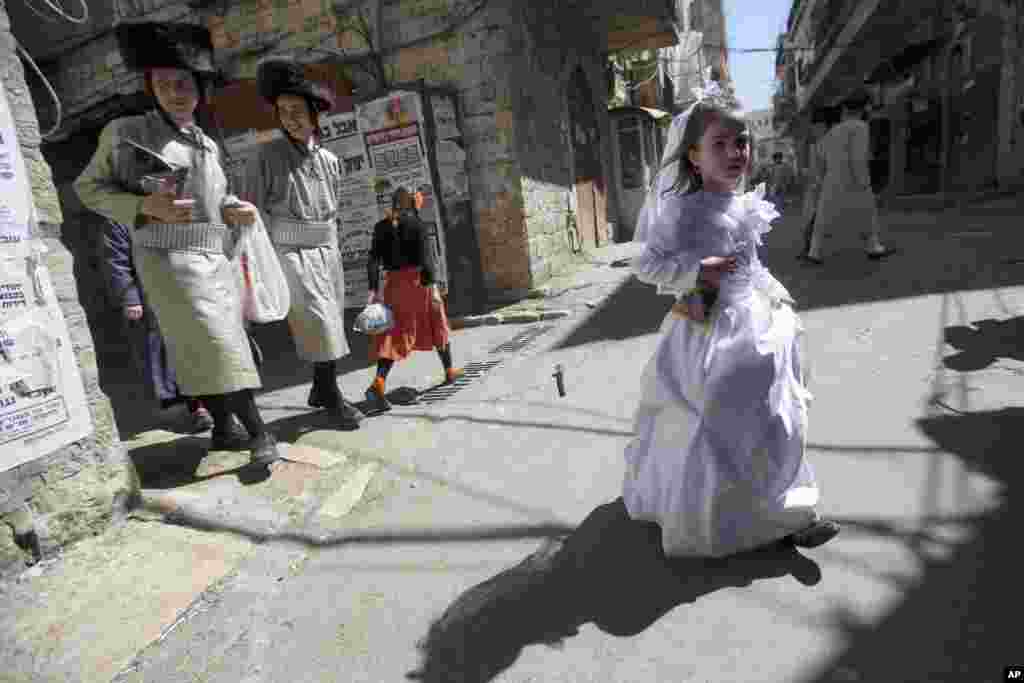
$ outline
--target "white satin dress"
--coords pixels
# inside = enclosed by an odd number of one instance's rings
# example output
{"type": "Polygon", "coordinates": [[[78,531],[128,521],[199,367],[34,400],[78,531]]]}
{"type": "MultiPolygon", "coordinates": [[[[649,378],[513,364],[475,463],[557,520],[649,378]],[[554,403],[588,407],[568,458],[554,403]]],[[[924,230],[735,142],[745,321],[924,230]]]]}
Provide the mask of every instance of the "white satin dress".
{"type": "Polygon", "coordinates": [[[744,194],[700,192],[666,198],[656,220],[647,227],[644,250],[634,263],[635,276],[663,292],[680,293],[695,285],[701,259],[715,255],[737,254],[740,267],[723,279],[718,299],[705,323],[666,316],[657,347],[643,374],[643,390],[635,421],[635,437],[627,448],[623,499],[632,518],[659,523],[667,556],[721,557],[766,544],[803,529],[815,521],[820,491],[804,454],[808,393],[802,376],[799,343],[802,327],[789,294],[761,263],[756,249],[777,213],[758,191],[744,194]]]}

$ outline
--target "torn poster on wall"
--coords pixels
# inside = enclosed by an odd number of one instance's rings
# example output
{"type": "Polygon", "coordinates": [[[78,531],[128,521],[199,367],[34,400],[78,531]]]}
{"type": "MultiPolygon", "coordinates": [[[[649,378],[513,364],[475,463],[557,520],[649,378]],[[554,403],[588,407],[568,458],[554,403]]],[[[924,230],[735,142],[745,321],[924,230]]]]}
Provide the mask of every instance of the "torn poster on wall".
{"type": "Polygon", "coordinates": [[[73,442],[86,438],[92,432],[93,427],[74,349],[47,270],[40,257],[45,249],[39,242],[24,241],[0,246],[0,392],[0,472],[49,454],[73,442]]]}
{"type": "Polygon", "coordinates": [[[0,472],[49,454],[92,433],[93,426],[75,352],[47,269],[41,258],[47,250],[40,241],[32,239],[30,228],[35,216],[30,186],[5,90],[0,87],[0,472]]]}

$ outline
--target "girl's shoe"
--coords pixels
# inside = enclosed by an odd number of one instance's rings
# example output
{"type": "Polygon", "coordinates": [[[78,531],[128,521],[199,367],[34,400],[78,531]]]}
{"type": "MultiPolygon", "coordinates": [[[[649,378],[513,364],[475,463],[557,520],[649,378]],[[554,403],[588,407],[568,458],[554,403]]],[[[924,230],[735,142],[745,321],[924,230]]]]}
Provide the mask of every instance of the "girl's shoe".
{"type": "Polygon", "coordinates": [[[841,529],[840,525],[835,522],[827,520],[818,520],[806,528],[788,537],[792,544],[798,547],[807,548],[812,548],[820,546],[835,538],[839,533],[841,529]]]}
{"type": "Polygon", "coordinates": [[[465,375],[465,370],[461,368],[450,368],[446,370],[446,377],[445,384],[451,384],[453,383],[465,375]]]}
{"type": "Polygon", "coordinates": [[[382,377],[376,377],[370,387],[366,390],[365,395],[371,409],[375,412],[384,412],[391,409],[391,405],[385,395],[385,383],[382,377]]]}

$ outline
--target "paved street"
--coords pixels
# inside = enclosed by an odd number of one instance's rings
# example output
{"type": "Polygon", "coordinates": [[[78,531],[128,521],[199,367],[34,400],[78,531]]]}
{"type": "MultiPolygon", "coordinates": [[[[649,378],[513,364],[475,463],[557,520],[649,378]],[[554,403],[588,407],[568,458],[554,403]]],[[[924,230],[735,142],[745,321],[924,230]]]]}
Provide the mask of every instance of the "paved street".
{"type": "MultiPolygon", "coordinates": [[[[768,237],[767,261],[798,300],[806,328],[814,397],[808,447],[825,495],[825,511],[846,524],[839,540],[809,553],[824,577],[811,588],[789,576],[789,559],[765,555],[723,568],[700,563],[676,564],[672,577],[654,566],[646,545],[625,533],[609,502],[617,497],[640,377],[668,303],[615,264],[635,252],[634,245],[612,246],[544,305],[573,311],[520,350],[494,348],[534,326],[493,326],[459,331],[453,343],[462,362],[500,362],[444,400],[406,407],[369,419],[358,433],[326,430],[304,407],[309,378],[283,353],[271,355],[268,389],[258,400],[284,441],[321,452],[343,452],[366,473],[356,504],[331,515],[329,490],[301,510],[289,508],[266,524],[241,506],[200,533],[231,543],[256,541],[161,640],[144,650],[116,680],[124,682],[399,681],[420,670],[425,681],[677,682],[996,681],[1017,655],[1015,553],[1021,518],[1011,512],[1011,487],[1018,485],[1024,367],[1024,250],[1018,201],[1005,200],[959,212],[888,215],[889,241],[903,253],[883,263],[870,262],[855,250],[831,256],[823,269],[801,265],[794,259],[800,237],[794,221],[783,221],[768,237]],[[492,587],[501,599],[465,598],[441,622],[437,620],[466,590],[508,569],[586,519],[598,510],[570,540],[575,560],[568,570],[504,574],[492,587]],[[559,398],[552,375],[555,364],[563,365],[567,395],[559,398]]],[[[440,374],[436,357],[422,354],[394,372],[391,385],[429,386],[440,374]]],[[[340,378],[346,392],[358,397],[369,379],[369,364],[353,362],[340,378]]],[[[118,418],[127,439],[153,429],[141,410],[118,418]]],[[[162,469],[135,456],[145,486],[156,486],[162,469]]],[[[287,339],[260,332],[266,348],[287,350],[287,339]]],[[[178,452],[151,446],[154,459],[178,452]]],[[[350,486],[351,471],[336,485],[350,486]]]]}

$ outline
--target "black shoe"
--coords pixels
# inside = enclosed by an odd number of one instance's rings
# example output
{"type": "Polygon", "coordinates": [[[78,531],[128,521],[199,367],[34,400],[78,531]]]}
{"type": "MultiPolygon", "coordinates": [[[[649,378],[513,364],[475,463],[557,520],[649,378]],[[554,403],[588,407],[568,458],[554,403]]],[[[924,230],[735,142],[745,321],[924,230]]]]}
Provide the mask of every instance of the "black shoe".
{"type": "Polygon", "coordinates": [[[207,408],[201,407],[190,413],[190,426],[192,433],[201,433],[214,428],[214,421],[207,408]]]}
{"type": "Polygon", "coordinates": [[[799,259],[804,262],[811,265],[820,266],[825,265],[823,260],[812,257],[808,254],[800,254],[799,259]]]}
{"type": "Polygon", "coordinates": [[[886,248],[881,251],[877,252],[867,252],[867,258],[871,260],[880,260],[888,257],[893,255],[897,253],[895,249],[886,248]]]}
{"type": "Polygon", "coordinates": [[[261,466],[267,466],[276,461],[281,457],[276,444],[276,440],[270,432],[265,432],[261,435],[253,439],[249,445],[250,454],[250,464],[261,466]]]}
{"type": "Polygon", "coordinates": [[[366,416],[355,406],[339,396],[338,402],[334,405],[327,408],[331,416],[338,421],[343,429],[350,430],[358,429],[360,423],[366,416]]]}
{"type": "Polygon", "coordinates": [[[232,419],[232,424],[228,431],[224,433],[220,433],[214,432],[211,437],[211,444],[209,450],[214,451],[240,451],[248,449],[250,446],[251,438],[242,426],[232,419]]]}
{"type": "Polygon", "coordinates": [[[316,408],[324,408],[329,404],[327,399],[315,384],[311,389],[306,403],[311,407],[316,408]]]}
{"type": "Polygon", "coordinates": [[[835,538],[839,533],[841,529],[840,525],[836,522],[825,520],[819,520],[808,527],[788,537],[792,544],[798,547],[807,548],[812,548],[820,546],[835,538]]]}

